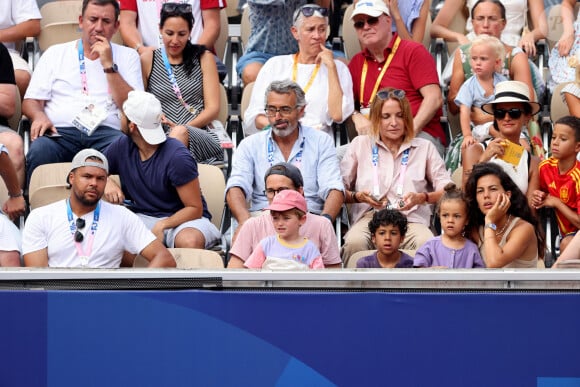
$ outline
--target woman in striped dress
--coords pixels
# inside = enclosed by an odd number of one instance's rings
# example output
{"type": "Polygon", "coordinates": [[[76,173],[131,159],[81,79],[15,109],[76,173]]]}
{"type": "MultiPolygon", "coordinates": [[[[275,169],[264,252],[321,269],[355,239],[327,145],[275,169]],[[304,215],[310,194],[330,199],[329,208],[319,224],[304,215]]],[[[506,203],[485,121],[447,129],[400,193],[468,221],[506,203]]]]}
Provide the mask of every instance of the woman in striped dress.
{"type": "Polygon", "coordinates": [[[218,163],[222,161],[224,153],[215,134],[207,130],[207,126],[218,117],[220,106],[219,81],[214,55],[202,45],[194,45],[189,40],[194,22],[190,4],[167,3],[162,6],[160,17],[160,47],[154,51],[148,51],[141,56],[143,77],[146,90],[160,99],[165,117],[164,124],[168,136],[176,138],[186,145],[198,163],[218,163]]]}

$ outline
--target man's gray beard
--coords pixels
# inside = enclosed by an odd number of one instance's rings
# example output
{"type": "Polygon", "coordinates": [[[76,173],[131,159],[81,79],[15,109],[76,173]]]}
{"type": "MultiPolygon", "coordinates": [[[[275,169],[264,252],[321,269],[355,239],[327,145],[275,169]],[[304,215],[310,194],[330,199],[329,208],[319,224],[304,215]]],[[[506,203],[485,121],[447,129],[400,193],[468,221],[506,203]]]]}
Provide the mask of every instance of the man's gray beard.
{"type": "Polygon", "coordinates": [[[277,129],[276,127],[272,127],[272,130],[275,135],[282,138],[290,136],[297,128],[294,128],[288,127],[285,129],[277,129]]]}

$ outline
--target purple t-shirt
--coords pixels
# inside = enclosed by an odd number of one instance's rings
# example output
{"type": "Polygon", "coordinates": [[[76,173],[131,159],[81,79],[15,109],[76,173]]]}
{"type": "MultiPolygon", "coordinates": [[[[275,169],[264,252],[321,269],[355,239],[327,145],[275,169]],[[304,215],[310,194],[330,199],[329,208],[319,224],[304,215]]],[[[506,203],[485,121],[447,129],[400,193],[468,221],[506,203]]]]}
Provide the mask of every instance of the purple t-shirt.
{"type": "MultiPolygon", "coordinates": [[[[129,137],[121,136],[109,145],[104,153],[108,160],[110,174],[119,174],[122,184],[122,189],[126,198],[133,201],[133,207],[131,208],[134,212],[156,217],[168,217],[184,207],[176,188],[190,182],[198,177],[197,163],[183,144],[176,139],[170,138],[163,142],[149,159],[142,161],[139,153],[139,149],[129,137]]],[[[205,200],[202,195],[203,217],[211,219],[205,200]]]]}
{"type": "MultiPolygon", "coordinates": [[[[366,256],[358,260],[356,266],[358,268],[383,268],[380,264],[377,255],[377,251],[371,255],[366,256]]],[[[413,258],[407,254],[401,251],[401,256],[398,263],[395,266],[395,268],[413,268],[413,258]]]]}
{"type": "Polygon", "coordinates": [[[414,267],[420,267],[443,266],[450,268],[484,268],[485,266],[476,244],[470,240],[466,240],[465,245],[460,249],[455,249],[444,246],[441,240],[441,236],[437,236],[428,241],[422,246],[417,251],[414,258],[414,267]]]}

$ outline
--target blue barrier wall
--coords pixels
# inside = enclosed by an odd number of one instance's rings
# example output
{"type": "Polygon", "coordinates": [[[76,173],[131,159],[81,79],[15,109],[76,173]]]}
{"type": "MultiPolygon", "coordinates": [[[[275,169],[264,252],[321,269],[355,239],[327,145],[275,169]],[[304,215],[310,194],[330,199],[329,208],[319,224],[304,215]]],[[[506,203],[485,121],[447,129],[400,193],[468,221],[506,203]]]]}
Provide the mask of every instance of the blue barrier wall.
{"type": "Polygon", "coordinates": [[[324,386],[328,385],[357,386],[389,385],[396,386],[580,386],[580,294],[551,293],[346,293],[324,292],[244,292],[188,290],[180,291],[0,291],[2,350],[0,366],[0,386],[324,386]]]}

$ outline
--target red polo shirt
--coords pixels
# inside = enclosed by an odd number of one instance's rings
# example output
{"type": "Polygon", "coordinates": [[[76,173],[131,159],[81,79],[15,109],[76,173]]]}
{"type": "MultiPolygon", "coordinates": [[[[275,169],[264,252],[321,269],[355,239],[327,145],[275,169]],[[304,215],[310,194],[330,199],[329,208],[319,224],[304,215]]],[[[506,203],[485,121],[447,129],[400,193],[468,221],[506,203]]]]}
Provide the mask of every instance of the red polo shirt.
{"type": "MultiPolygon", "coordinates": [[[[379,86],[379,90],[386,87],[391,87],[404,90],[411,106],[412,114],[416,115],[423,100],[418,90],[427,85],[434,84],[439,85],[439,81],[434,60],[429,52],[425,49],[423,45],[409,40],[402,40],[379,86]]],[[[353,92],[355,104],[360,101],[360,88],[363,65],[366,57],[368,65],[366,80],[364,87],[364,94],[363,105],[369,107],[371,94],[377,79],[393,47],[397,34],[393,33],[391,42],[384,52],[385,61],[380,63],[375,60],[369,51],[365,49],[354,56],[348,65],[351,73],[353,84],[353,92]]],[[[422,130],[439,139],[446,146],[446,139],[439,121],[443,111],[439,108],[437,112],[422,130]]]]}

